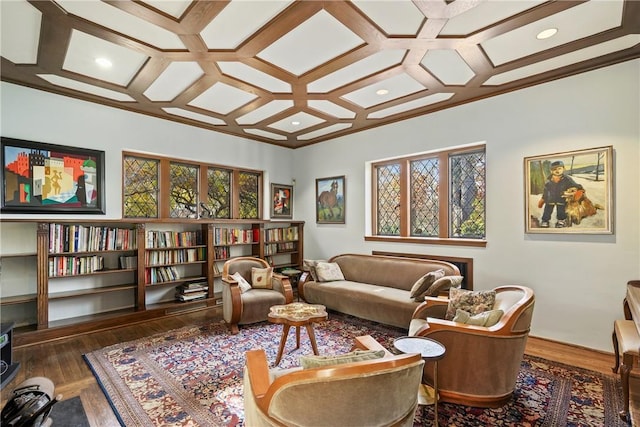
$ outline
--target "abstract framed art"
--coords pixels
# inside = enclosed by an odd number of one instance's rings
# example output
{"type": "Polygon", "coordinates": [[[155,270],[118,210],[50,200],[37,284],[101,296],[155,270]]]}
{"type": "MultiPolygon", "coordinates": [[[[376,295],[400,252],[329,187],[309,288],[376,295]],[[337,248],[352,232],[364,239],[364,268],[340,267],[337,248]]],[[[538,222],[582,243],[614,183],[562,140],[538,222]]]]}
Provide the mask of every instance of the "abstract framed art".
{"type": "Polygon", "coordinates": [[[344,224],[346,216],[345,176],[332,177],[316,179],[316,222],[319,224],[344,224]]]}
{"type": "Polygon", "coordinates": [[[1,211],[8,213],[56,213],[105,214],[104,175],[105,167],[104,151],[94,150],[1,137],[2,184],[1,211]]]}
{"type": "Polygon", "coordinates": [[[293,199],[293,186],[289,185],[271,183],[271,218],[282,219],[292,219],[293,213],[293,207],[292,203],[293,199]]]}
{"type": "Polygon", "coordinates": [[[613,146],[601,147],[529,157],[524,158],[525,188],[525,232],[532,233],[613,234],[613,211],[614,207],[613,192],[613,146]]]}

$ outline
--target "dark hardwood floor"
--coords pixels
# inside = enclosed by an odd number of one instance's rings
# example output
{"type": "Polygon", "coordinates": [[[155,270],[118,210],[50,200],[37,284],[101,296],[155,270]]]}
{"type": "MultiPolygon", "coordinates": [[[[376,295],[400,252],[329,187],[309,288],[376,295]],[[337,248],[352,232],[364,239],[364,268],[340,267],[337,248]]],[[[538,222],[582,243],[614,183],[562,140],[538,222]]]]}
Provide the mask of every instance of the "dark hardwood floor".
{"type": "MultiPolygon", "coordinates": [[[[136,339],[196,323],[221,320],[220,308],[213,308],[122,327],[36,345],[14,349],[14,359],[22,364],[14,380],[1,391],[1,403],[3,408],[14,387],[26,379],[35,376],[44,376],[50,378],[56,386],[56,394],[63,394],[63,399],[80,396],[91,426],[96,427],[118,426],[117,420],[108,402],[81,355],[97,349],[117,343],[136,339]]],[[[526,350],[527,354],[612,375],[613,355],[541,339],[530,337],[526,350]]],[[[632,400],[633,425],[640,426],[640,378],[634,368],[631,388],[632,400]]]]}

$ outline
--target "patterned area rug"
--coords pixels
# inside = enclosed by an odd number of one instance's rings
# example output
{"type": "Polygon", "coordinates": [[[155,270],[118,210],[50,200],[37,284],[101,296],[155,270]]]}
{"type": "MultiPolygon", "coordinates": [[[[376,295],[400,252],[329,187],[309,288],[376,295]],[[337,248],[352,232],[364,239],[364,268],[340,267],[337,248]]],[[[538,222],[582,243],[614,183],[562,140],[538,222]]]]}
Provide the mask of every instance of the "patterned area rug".
{"type": "MultiPolygon", "coordinates": [[[[146,338],[112,346],[84,355],[122,424],[126,426],[243,426],[243,396],[242,377],[245,351],[262,347],[273,365],[283,326],[267,323],[242,327],[238,335],[230,336],[224,323],[215,323],[198,326],[186,327],[146,338]]],[[[439,405],[439,423],[444,426],[626,426],[616,415],[622,407],[622,394],[618,378],[526,356],[518,380],[516,392],[511,402],[499,409],[483,409],[443,403],[439,405]]],[[[349,352],[355,336],[370,334],[390,350],[394,338],[406,334],[402,330],[331,312],[327,322],[316,325],[315,332],[320,354],[349,352]]],[[[301,333],[301,349],[295,349],[295,328],[292,327],[280,368],[297,367],[299,356],[313,352],[303,327],[301,333]]],[[[420,406],[416,414],[414,426],[432,425],[433,406],[420,406]]]]}

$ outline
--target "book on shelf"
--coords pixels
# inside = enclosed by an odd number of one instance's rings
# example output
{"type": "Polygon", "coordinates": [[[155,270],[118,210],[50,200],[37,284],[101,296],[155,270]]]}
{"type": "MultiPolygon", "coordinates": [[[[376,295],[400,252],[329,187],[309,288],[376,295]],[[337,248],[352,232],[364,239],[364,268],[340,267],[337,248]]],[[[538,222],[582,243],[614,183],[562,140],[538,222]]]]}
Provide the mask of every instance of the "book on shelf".
{"type": "Polygon", "coordinates": [[[195,292],[208,291],[208,284],[205,282],[196,282],[194,283],[183,284],[176,287],[177,292],[183,294],[190,294],[195,292]]]}
{"type": "Polygon", "coordinates": [[[125,269],[136,269],[137,267],[137,256],[120,256],[119,259],[120,264],[120,268],[125,269]]]}
{"type": "Polygon", "coordinates": [[[197,292],[199,293],[185,294],[176,294],[176,299],[183,302],[186,301],[191,301],[196,300],[203,299],[207,298],[208,294],[207,292],[197,292]]]}

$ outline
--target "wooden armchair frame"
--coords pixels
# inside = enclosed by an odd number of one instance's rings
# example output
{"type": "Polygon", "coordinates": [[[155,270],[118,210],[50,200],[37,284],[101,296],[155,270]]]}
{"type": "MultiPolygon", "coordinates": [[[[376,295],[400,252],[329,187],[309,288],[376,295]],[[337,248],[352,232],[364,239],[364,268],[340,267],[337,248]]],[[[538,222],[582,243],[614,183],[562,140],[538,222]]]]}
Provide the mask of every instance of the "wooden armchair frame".
{"type": "MultiPolygon", "coordinates": [[[[469,325],[443,319],[448,303],[448,298],[435,298],[429,297],[414,311],[413,319],[421,319],[410,326],[410,335],[429,337],[442,343],[447,349],[447,356],[439,363],[439,387],[442,401],[471,406],[488,407],[501,407],[511,398],[524,353],[525,343],[529,333],[535,300],[533,290],[523,286],[510,285],[495,288],[496,294],[496,304],[493,309],[503,309],[504,313],[498,323],[489,327],[469,325]]],[[[430,380],[430,372],[427,368],[424,375],[430,380]]]]}
{"type": "MultiPolygon", "coordinates": [[[[229,276],[237,271],[233,268],[244,263],[256,264],[257,267],[266,268],[271,267],[264,259],[252,257],[236,257],[225,262],[223,266],[222,277],[223,287],[228,287],[228,289],[223,289],[223,315],[233,335],[239,332],[238,326],[241,322],[244,308],[242,293],[236,280],[229,276]]],[[[273,273],[273,289],[284,296],[284,305],[293,302],[293,291],[288,277],[277,273],[273,273]]],[[[268,310],[264,312],[263,320],[267,320],[268,310]]],[[[249,281],[251,284],[250,276],[249,281]]]]}
{"type": "MultiPolygon", "coordinates": [[[[247,351],[246,356],[246,363],[245,374],[248,378],[249,387],[245,386],[245,402],[249,398],[253,400],[262,418],[267,420],[263,425],[284,426],[289,424],[272,416],[270,408],[274,399],[278,399],[282,389],[292,386],[362,378],[397,370],[419,366],[418,372],[422,371],[424,362],[419,354],[408,354],[394,355],[388,351],[371,336],[362,336],[355,339],[353,349],[370,350],[385,350],[384,358],[338,365],[292,371],[273,379],[264,350],[260,349],[247,351]],[[252,393],[248,397],[246,393],[252,393]]],[[[409,408],[400,417],[387,425],[391,426],[399,426],[412,425],[416,407],[419,382],[420,378],[416,378],[415,402],[409,402],[409,407],[413,403],[413,409],[409,408]]],[[[314,404],[314,394],[308,396],[310,405],[314,404]]],[[[378,391],[384,395],[386,391],[378,391]]],[[[327,415],[332,411],[329,407],[327,415]]],[[[356,405],[363,402],[355,402],[356,405]]]]}

